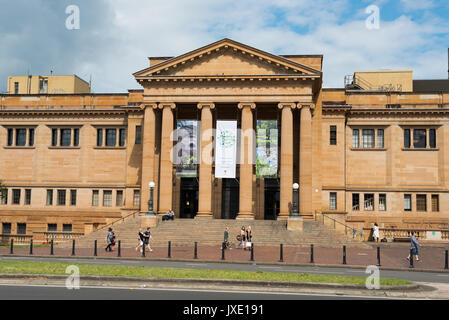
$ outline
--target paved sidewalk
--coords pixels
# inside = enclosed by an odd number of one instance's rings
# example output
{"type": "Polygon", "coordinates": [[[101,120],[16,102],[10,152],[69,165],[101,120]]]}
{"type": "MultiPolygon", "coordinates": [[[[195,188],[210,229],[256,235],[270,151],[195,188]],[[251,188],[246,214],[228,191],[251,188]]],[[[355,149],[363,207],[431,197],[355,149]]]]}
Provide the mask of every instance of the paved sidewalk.
{"type": "MultiPolygon", "coordinates": [[[[250,261],[251,255],[249,250],[236,249],[234,245],[231,250],[225,250],[225,261],[232,262],[255,263],[278,263],[280,259],[280,246],[266,246],[260,247],[254,245],[254,261],[250,261]]],[[[444,271],[445,263],[445,247],[428,246],[420,249],[420,258],[422,262],[414,262],[414,270],[427,270],[444,271]]],[[[409,269],[409,262],[405,259],[410,251],[407,245],[401,246],[381,246],[381,268],[409,269]]],[[[376,247],[366,249],[352,248],[346,248],[346,262],[348,266],[365,266],[377,264],[377,251],[376,247]]],[[[314,247],[314,263],[318,265],[343,265],[343,248],[332,248],[314,247]]],[[[297,247],[283,246],[283,264],[310,264],[310,247],[297,247]]],[[[132,248],[121,248],[121,258],[133,258],[155,260],[168,259],[168,246],[162,247],[153,247],[153,252],[146,251],[146,258],[141,258],[141,253],[132,248]]],[[[221,246],[206,246],[198,245],[198,261],[222,261],[221,246]]],[[[194,260],[194,246],[181,246],[171,245],[171,260],[194,260]]],[[[117,258],[117,245],[112,252],[105,252],[104,247],[99,245],[97,252],[98,257],[117,258]]],[[[83,257],[94,257],[94,248],[76,248],[76,256],[83,257]]],[[[46,247],[33,247],[33,256],[50,256],[50,246],[46,247]]],[[[59,248],[55,245],[54,256],[71,256],[72,248],[59,248]]],[[[29,255],[29,247],[15,247],[13,255],[29,255]]],[[[0,248],[0,255],[10,256],[10,248],[0,248]]]]}

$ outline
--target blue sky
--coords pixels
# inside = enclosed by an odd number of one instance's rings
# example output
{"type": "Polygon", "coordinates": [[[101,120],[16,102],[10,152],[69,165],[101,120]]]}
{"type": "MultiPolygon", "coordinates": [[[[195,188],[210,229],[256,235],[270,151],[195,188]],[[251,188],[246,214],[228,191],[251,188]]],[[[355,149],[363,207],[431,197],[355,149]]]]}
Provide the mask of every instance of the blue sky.
{"type": "Polygon", "coordinates": [[[94,92],[122,92],[139,86],[131,74],[148,66],[147,56],[176,56],[226,37],[275,54],[324,54],[323,87],[342,87],[344,76],[357,70],[378,69],[413,69],[415,79],[436,78],[447,78],[447,49],[449,45],[449,1],[437,0],[280,0],[274,1],[260,0],[31,0],[0,1],[2,8],[0,15],[0,38],[2,42],[0,53],[0,91],[5,92],[7,75],[40,74],[76,74],[87,80],[92,77],[94,92]],[[80,30],[68,30],[65,25],[68,15],[64,12],[68,5],[77,5],[80,10],[80,30]],[[368,29],[366,8],[373,5],[379,8],[380,24],[378,29],[368,29]]]}

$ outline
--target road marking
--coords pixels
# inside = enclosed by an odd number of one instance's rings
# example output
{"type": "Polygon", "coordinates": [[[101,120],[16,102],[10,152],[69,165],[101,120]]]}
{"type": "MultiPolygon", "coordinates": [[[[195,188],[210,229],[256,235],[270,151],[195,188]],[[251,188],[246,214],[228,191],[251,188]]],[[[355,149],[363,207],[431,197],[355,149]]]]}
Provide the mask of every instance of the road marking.
{"type": "Polygon", "coordinates": [[[280,269],[283,267],[269,266],[259,266],[260,269],[280,269]]]}

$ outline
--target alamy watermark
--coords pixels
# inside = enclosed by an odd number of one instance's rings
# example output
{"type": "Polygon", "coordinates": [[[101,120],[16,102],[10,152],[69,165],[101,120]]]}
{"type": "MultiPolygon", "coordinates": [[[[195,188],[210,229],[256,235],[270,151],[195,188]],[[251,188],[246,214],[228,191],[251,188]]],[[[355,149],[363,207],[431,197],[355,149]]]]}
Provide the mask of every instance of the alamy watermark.
{"type": "Polygon", "coordinates": [[[67,289],[70,290],[76,290],[80,289],[80,272],[79,267],[78,267],[74,265],[71,265],[67,267],[65,272],[66,274],[70,274],[66,280],[65,284],[67,289]]]}
{"type": "Polygon", "coordinates": [[[367,19],[365,21],[366,28],[369,30],[376,30],[380,29],[380,9],[378,6],[374,5],[370,5],[365,9],[365,13],[369,15],[367,19]]]}
{"type": "Polygon", "coordinates": [[[378,267],[374,265],[369,265],[366,269],[365,273],[370,274],[367,278],[365,284],[366,288],[370,290],[376,289],[375,290],[381,289],[380,288],[380,271],[378,267]]]}
{"type": "Polygon", "coordinates": [[[78,6],[76,5],[70,5],[66,7],[65,13],[69,15],[66,19],[65,24],[66,28],[69,30],[79,30],[80,28],[80,10],[78,6]]]}

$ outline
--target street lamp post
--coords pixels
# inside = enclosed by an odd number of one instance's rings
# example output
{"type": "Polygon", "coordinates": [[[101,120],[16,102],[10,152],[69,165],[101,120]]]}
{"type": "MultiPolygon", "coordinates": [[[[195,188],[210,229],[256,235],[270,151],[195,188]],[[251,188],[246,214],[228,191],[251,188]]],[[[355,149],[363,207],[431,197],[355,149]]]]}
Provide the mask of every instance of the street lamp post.
{"type": "Polygon", "coordinates": [[[299,217],[298,208],[297,198],[299,186],[297,183],[294,183],[293,186],[293,202],[292,217],[299,217]]]}
{"type": "Polygon", "coordinates": [[[155,216],[155,214],[153,210],[153,189],[155,185],[155,184],[153,181],[149,183],[150,191],[150,197],[148,203],[148,212],[145,214],[148,216],[155,216]]]}

